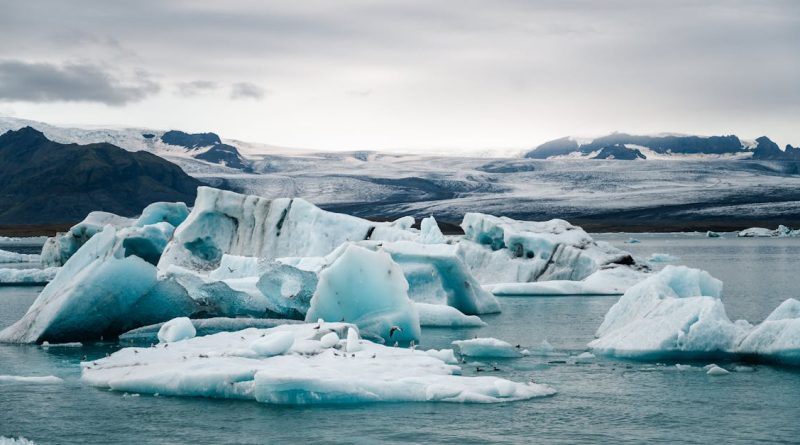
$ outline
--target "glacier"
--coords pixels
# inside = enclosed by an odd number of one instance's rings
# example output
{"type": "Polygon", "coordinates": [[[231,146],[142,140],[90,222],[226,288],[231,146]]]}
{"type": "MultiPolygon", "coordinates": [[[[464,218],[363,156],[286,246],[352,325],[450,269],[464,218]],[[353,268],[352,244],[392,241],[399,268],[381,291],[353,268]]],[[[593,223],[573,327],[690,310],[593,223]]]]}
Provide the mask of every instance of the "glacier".
{"type": "Polygon", "coordinates": [[[322,338],[333,332],[339,338],[346,338],[357,330],[352,324],[319,322],[221,333],[148,348],[125,348],[95,361],[81,363],[82,380],[93,386],[132,393],[240,399],[251,400],[269,404],[324,404],[374,402],[429,402],[492,403],[522,400],[553,395],[555,391],[548,386],[531,382],[521,383],[493,377],[462,377],[458,366],[449,364],[443,359],[452,356],[452,351],[437,351],[429,352],[408,348],[389,347],[355,337],[359,347],[349,351],[348,340],[323,343],[322,338]]]}

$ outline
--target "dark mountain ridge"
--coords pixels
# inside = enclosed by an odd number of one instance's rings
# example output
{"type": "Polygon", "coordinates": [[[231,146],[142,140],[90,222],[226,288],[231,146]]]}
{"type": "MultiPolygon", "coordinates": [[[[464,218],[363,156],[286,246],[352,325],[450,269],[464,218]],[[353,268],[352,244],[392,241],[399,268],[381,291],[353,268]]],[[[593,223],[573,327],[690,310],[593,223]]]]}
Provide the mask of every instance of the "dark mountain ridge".
{"type": "Polygon", "coordinates": [[[131,152],[107,143],[83,145],[58,143],[50,140],[42,133],[29,126],[16,131],[9,131],[0,136],[0,225],[17,225],[73,223],[82,220],[90,211],[103,210],[126,216],[135,216],[150,203],[160,201],[182,201],[190,204],[194,202],[197,187],[203,183],[188,175],[176,165],[156,155],[143,151],[131,152]]]}

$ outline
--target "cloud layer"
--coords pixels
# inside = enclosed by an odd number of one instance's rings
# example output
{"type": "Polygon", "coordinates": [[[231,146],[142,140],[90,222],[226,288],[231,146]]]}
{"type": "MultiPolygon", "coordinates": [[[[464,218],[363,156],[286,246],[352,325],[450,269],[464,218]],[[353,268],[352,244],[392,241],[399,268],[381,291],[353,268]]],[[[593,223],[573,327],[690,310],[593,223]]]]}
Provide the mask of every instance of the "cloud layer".
{"type": "Polygon", "coordinates": [[[190,2],[76,0],[72,2],[10,0],[0,15],[0,61],[0,106],[11,106],[26,117],[52,120],[69,112],[71,120],[212,130],[237,138],[320,148],[460,148],[526,147],[566,134],[598,134],[616,130],[634,132],[737,133],[747,138],[767,134],[786,143],[800,144],[800,2],[789,0],[658,0],[652,1],[524,0],[428,0],[263,2],[198,0],[190,2]]]}

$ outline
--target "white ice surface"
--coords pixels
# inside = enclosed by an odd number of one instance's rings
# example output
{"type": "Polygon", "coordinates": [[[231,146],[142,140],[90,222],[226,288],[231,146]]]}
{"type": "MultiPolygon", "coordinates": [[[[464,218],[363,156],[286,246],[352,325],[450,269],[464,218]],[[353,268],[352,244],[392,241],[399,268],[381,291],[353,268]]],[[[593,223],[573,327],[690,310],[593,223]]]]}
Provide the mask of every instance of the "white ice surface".
{"type": "Polygon", "coordinates": [[[41,284],[51,282],[61,268],[58,267],[49,267],[44,269],[26,269],[4,268],[0,268],[0,284],[41,284]]]}
{"type": "Polygon", "coordinates": [[[191,321],[188,317],[178,317],[164,323],[158,331],[157,336],[159,342],[163,343],[174,342],[193,338],[196,334],[196,330],[191,321]]]}
{"type": "Polygon", "coordinates": [[[477,338],[466,340],[461,340],[453,341],[452,344],[458,347],[460,354],[464,356],[481,357],[516,358],[523,355],[519,349],[506,342],[495,338],[487,337],[489,338],[477,338]]]}
{"type": "Polygon", "coordinates": [[[551,395],[556,391],[545,385],[530,383],[519,383],[495,377],[462,377],[457,366],[445,363],[437,354],[408,348],[392,348],[361,339],[361,351],[345,352],[335,348],[325,348],[318,339],[332,331],[343,337],[349,325],[341,323],[310,324],[282,326],[267,330],[253,329],[194,338],[164,347],[122,349],[109,357],[82,364],[82,379],[93,386],[131,393],[248,399],[275,404],[355,403],[364,402],[462,402],[489,403],[520,400],[551,395]],[[291,349],[284,354],[270,357],[261,357],[250,348],[255,341],[280,332],[290,332],[294,340],[291,349]]]}
{"type": "Polygon", "coordinates": [[[481,327],[487,325],[478,316],[472,315],[466,315],[451,306],[416,302],[415,305],[419,315],[420,325],[424,327],[481,327]]]}

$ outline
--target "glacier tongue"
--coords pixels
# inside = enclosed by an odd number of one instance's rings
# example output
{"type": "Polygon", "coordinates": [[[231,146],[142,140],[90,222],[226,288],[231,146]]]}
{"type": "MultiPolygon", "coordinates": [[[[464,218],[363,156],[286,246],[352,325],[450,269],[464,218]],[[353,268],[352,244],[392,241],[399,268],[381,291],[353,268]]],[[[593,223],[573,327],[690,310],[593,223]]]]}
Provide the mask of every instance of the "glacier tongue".
{"type": "Polygon", "coordinates": [[[194,338],[151,348],[126,348],[116,352],[109,357],[82,364],[82,379],[93,386],[127,392],[165,395],[249,399],[272,404],[305,404],[373,402],[453,402],[494,403],[528,399],[552,395],[556,392],[545,384],[520,383],[494,377],[461,377],[459,367],[444,362],[452,359],[452,351],[427,351],[388,347],[361,339],[359,351],[347,352],[343,350],[344,342],[321,342],[331,332],[344,339],[355,328],[347,323],[319,323],[287,325],[269,329],[249,329],[194,338]],[[253,349],[269,351],[266,357],[253,349]],[[280,352],[291,340],[291,346],[284,352],[280,352]]]}

